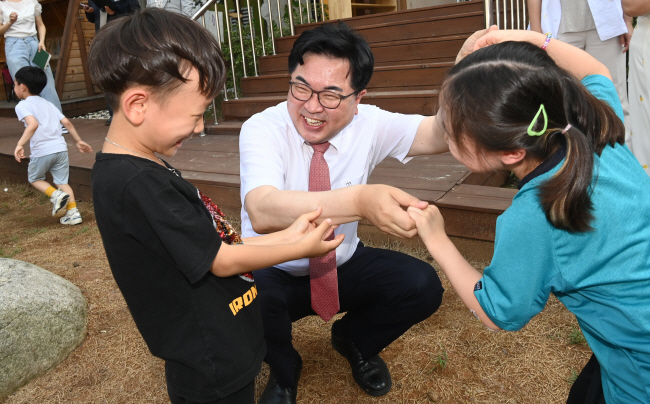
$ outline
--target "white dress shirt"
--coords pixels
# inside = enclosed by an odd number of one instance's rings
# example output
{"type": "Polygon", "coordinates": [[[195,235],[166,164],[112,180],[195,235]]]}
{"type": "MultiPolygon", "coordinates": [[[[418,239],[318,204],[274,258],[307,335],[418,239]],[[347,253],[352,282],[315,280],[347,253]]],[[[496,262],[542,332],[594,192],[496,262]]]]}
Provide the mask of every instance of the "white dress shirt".
{"type": "MultiPolygon", "coordinates": [[[[242,210],[242,236],[247,237],[256,236],[245,208],[245,198],[248,192],[263,185],[269,185],[281,190],[291,190],[308,191],[310,166],[313,150],[296,131],[287,109],[287,103],[283,102],[251,117],[242,127],[240,135],[240,166],[242,210]]],[[[418,127],[424,117],[419,115],[404,115],[385,111],[371,105],[360,104],[352,122],[330,141],[331,145],[324,155],[330,170],[331,190],[354,185],[365,184],[373,169],[386,157],[393,157],[405,163],[411,159],[407,157],[418,127]]],[[[338,267],[346,262],[353,254],[358,243],[357,230],[358,221],[341,225],[335,230],[336,234],[345,233],[345,239],[336,251],[338,267]]],[[[296,276],[308,275],[309,271],[309,259],[300,259],[276,266],[296,276]]],[[[341,201],[342,205],[350,201],[341,201]]]]}
{"type": "MultiPolygon", "coordinates": [[[[623,34],[627,33],[627,27],[623,18],[623,14],[621,0],[588,0],[589,7],[594,20],[599,37],[601,41],[605,41],[623,34]]],[[[561,20],[561,4],[560,0],[542,0],[541,13],[541,24],[543,33],[552,32],[553,38],[557,38],[561,20]]]]}

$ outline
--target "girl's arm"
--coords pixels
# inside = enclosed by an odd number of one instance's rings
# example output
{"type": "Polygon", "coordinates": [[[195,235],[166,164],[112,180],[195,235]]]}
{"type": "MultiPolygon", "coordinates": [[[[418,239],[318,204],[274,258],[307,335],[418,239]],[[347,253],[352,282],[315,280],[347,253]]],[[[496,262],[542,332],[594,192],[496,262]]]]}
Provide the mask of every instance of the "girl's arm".
{"type": "Polygon", "coordinates": [[[44,43],[46,34],[46,28],[44,24],[42,19],[42,15],[37,15],[39,16],[35,16],[35,21],[37,29],[39,40],[39,51],[42,50],[46,50],[44,43]]]}
{"type": "Polygon", "coordinates": [[[301,258],[323,256],[340,245],[344,238],[343,234],[338,235],[332,240],[323,240],[331,231],[331,219],[326,219],[311,232],[305,235],[296,242],[271,245],[249,245],[245,244],[233,245],[222,244],[212,265],[211,272],[217,276],[224,277],[273,266],[285,262],[301,258]]]}
{"type": "Polygon", "coordinates": [[[531,31],[542,33],[541,20],[541,10],[542,0],[528,0],[527,2],[529,14],[530,22],[530,27],[531,31]]]}
{"type": "Polygon", "coordinates": [[[24,120],[27,125],[22,135],[17,144],[14,154],[15,159],[20,163],[21,159],[25,158],[24,150],[24,146],[32,137],[39,126],[38,122],[33,115],[25,116],[24,120]]]}
{"type": "MultiPolygon", "coordinates": [[[[552,38],[546,49],[549,55],[561,67],[571,73],[580,80],[587,76],[596,74],[605,76],[612,80],[608,68],[586,52],[573,46],[552,38]]],[[[491,45],[507,41],[516,41],[529,42],[537,46],[542,47],[546,40],[546,36],[537,32],[522,30],[495,30],[478,39],[474,47],[475,51],[481,48],[491,45]]]]}
{"type": "Polygon", "coordinates": [[[646,0],[622,0],[622,5],[624,13],[629,16],[642,16],[650,13],[650,2],[646,0]]]}
{"type": "Polygon", "coordinates": [[[482,278],[482,274],[471,266],[462,256],[444,231],[444,221],[437,207],[432,204],[425,210],[409,207],[407,211],[416,223],[419,234],[432,256],[436,260],[463,302],[480,320],[485,326],[494,331],[500,330],[485,313],[474,294],[474,285],[482,278]]]}

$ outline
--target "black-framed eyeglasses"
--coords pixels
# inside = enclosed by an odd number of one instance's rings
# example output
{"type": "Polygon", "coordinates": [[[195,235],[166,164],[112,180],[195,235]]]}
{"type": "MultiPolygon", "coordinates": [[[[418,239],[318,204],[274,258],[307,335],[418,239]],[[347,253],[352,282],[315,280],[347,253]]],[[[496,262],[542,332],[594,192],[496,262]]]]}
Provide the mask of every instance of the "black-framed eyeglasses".
{"type": "Polygon", "coordinates": [[[358,93],[357,91],[345,96],[329,90],[316,91],[304,84],[296,82],[290,81],[290,90],[293,97],[300,101],[307,101],[311,98],[313,94],[317,95],[319,102],[324,108],[331,109],[335,109],[340,105],[341,101],[349,97],[358,93]]]}

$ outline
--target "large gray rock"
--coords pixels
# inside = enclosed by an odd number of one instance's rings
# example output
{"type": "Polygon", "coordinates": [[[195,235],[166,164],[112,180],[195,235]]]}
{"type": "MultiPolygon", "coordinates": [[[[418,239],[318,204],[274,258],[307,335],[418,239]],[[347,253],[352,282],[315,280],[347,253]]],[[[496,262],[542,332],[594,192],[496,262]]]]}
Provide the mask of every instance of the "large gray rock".
{"type": "Polygon", "coordinates": [[[88,306],[79,289],[68,281],[32,264],[12,259],[0,259],[0,398],[8,395],[32,379],[45,373],[62,361],[83,341],[86,331],[88,306]]]}

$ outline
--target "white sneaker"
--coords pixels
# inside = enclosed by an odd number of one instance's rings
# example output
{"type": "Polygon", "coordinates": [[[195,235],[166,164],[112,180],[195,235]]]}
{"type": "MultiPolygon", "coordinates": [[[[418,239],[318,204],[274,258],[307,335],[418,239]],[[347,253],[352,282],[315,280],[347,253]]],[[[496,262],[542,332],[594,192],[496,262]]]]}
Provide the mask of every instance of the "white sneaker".
{"type": "Polygon", "coordinates": [[[67,204],[69,199],[69,195],[63,191],[59,189],[57,189],[50,198],[50,201],[53,203],[52,216],[55,216],[61,209],[65,208],[67,204]]]}
{"type": "Polygon", "coordinates": [[[74,225],[82,223],[82,218],[77,208],[73,208],[73,209],[68,210],[64,216],[60,218],[60,223],[64,225],[74,225]]]}
{"type": "Polygon", "coordinates": [[[62,134],[68,134],[69,132],[66,127],[62,125],[62,134]]]}

